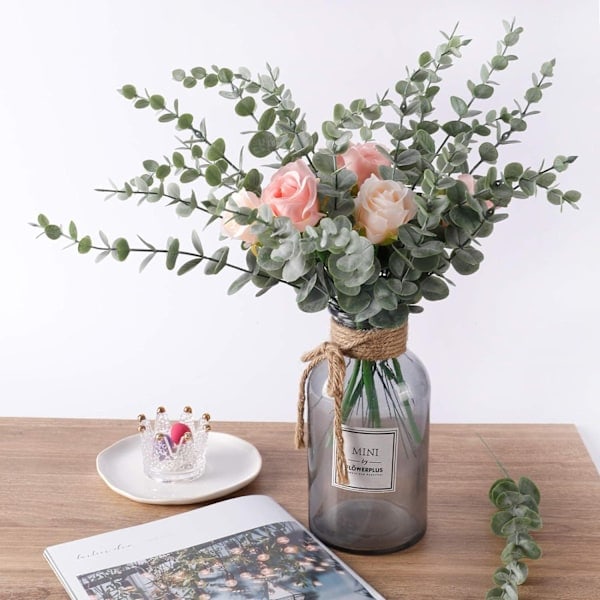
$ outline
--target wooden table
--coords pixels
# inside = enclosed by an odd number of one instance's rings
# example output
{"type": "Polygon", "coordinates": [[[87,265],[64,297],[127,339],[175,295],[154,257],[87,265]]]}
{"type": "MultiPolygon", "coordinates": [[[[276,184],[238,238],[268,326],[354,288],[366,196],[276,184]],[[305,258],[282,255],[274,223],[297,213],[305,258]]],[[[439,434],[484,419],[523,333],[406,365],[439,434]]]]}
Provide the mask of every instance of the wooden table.
{"type": "MultiPolygon", "coordinates": [[[[388,599],[410,599],[447,598],[451,600],[483,599],[491,583],[491,575],[500,564],[499,556],[504,544],[490,532],[489,521],[493,508],[486,497],[490,484],[501,474],[477,435],[482,434],[515,479],[526,474],[538,484],[542,493],[540,509],[545,527],[534,535],[545,553],[541,560],[530,562],[530,574],[520,596],[524,600],[545,599],[600,600],[600,478],[575,429],[572,425],[432,425],[429,495],[429,529],[424,539],[411,549],[394,554],[375,557],[337,553],[388,599]]],[[[5,600],[65,600],[68,596],[41,555],[46,546],[167,516],[191,508],[138,504],[111,491],[96,474],[95,459],[100,450],[135,431],[135,421],[0,418],[0,599],[5,600]]],[[[263,456],[263,468],[257,480],[236,494],[256,493],[271,495],[303,523],[307,523],[306,452],[293,450],[293,425],[288,423],[222,423],[213,424],[215,429],[241,436],[255,445],[263,456]]]]}

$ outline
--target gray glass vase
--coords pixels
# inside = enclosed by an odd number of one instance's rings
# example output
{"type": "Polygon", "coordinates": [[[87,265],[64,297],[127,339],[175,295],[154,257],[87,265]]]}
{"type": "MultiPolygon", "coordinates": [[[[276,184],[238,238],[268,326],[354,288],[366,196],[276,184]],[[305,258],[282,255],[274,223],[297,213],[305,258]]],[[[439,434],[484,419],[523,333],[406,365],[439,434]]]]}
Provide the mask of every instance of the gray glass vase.
{"type": "MultiPolygon", "coordinates": [[[[426,370],[420,360],[408,350],[397,356],[383,360],[346,358],[345,390],[341,406],[343,447],[348,469],[348,483],[342,483],[336,468],[334,423],[334,401],[328,394],[328,366],[326,361],[319,363],[311,372],[307,380],[309,500],[309,527],[314,534],[329,546],[350,552],[372,554],[393,552],[412,546],[425,534],[427,521],[427,490],[430,384],[426,370]]],[[[348,328],[354,325],[343,314],[334,313],[333,319],[348,328]]]]}

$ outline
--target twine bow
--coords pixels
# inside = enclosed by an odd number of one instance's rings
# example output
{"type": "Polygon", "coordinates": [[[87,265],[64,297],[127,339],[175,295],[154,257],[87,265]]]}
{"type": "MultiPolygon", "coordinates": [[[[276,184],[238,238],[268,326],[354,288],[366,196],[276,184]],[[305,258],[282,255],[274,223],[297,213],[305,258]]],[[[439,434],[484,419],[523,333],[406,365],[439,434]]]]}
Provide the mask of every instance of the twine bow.
{"type": "Polygon", "coordinates": [[[406,351],[407,331],[407,323],[398,328],[388,329],[354,330],[331,320],[331,341],[323,343],[313,350],[302,355],[302,361],[308,363],[300,379],[295,438],[296,448],[305,448],[304,435],[304,410],[306,399],[306,383],[311,370],[323,360],[327,360],[328,366],[327,394],[334,400],[334,421],[333,428],[336,445],[336,480],[342,484],[348,484],[348,469],[345,456],[342,432],[342,406],[346,368],[345,357],[375,361],[397,357],[406,351]]]}

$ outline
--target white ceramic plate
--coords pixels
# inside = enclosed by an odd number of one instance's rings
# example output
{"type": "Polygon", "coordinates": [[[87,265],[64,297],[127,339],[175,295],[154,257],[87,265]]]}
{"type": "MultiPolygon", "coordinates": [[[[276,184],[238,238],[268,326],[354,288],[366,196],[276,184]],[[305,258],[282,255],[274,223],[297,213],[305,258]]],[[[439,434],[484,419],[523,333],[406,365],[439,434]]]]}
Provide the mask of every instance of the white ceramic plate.
{"type": "Polygon", "coordinates": [[[257,449],[249,443],[233,435],[213,431],[209,434],[206,459],[206,470],[200,478],[187,482],[163,483],[152,480],[144,474],[143,469],[139,435],[132,435],[117,442],[104,450],[97,456],[96,463],[98,474],[112,490],[134,501],[150,504],[188,504],[210,500],[229,494],[245,486],[256,478],[261,469],[262,459],[257,449]]]}

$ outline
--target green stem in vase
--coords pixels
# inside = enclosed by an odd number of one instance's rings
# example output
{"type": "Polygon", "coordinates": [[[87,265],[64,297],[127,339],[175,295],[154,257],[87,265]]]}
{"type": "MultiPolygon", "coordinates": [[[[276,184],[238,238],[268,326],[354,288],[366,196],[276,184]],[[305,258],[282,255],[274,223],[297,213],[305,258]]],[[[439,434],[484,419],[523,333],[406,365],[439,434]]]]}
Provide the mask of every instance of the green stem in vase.
{"type": "Polygon", "coordinates": [[[420,444],[422,441],[422,437],[415,420],[411,405],[410,400],[406,399],[403,401],[403,405],[406,411],[408,422],[409,427],[415,443],[420,444]]]}
{"type": "Polygon", "coordinates": [[[368,411],[368,422],[371,427],[380,427],[381,423],[378,400],[373,377],[373,373],[374,363],[369,360],[362,360],[362,379],[364,386],[367,401],[368,411]]]}
{"type": "Polygon", "coordinates": [[[342,422],[345,422],[352,411],[353,410],[362,389],[362,380],[358,379],[361,368],[360,361],[354,361],[352,373],[345,390],[342,402],[342,422]]]}
{"type": "Polygon", "coordinates": [[[406,396],[402,401],[403,406],[406,412],[408,422],[414,441],[419,445],[422,441],[422,436],[415,419],[411,404],[411,398],[409,389],[404,379],[398,359],[394,358],[393,363],[397,385],[402,394],[406,396]]]}
{"type": "Polygon", "coordinates": [[[389,412],[396,420],[399,428],[400,434],[399,438],[403,446],[406,456],[410,453],[414,454],[415,448],[411,437],[411,433],[407,428],[405,416],[402,412],[401,407],[398,401],[397,384],[394,374],[386,361],[381,361],[378,365],[377,373],[382,383],[389,412]]]}

